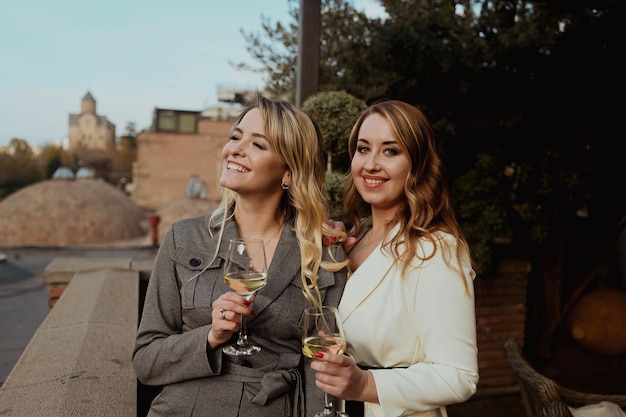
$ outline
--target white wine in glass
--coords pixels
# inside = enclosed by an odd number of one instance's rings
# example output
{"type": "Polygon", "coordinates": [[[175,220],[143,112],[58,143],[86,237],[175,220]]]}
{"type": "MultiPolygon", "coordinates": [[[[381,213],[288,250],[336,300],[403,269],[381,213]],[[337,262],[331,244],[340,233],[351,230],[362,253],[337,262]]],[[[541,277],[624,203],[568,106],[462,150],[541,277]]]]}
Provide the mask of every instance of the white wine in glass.
{"type": "MultiPolygon", "coordinates": [[[[316,352],[340,354],[344,353],[346,349],[346,342],[339,314],[336,307],[328,306],[322,306],[321,308],[317,307],[305,308],[303,320],[302,349],[303,354],[309,358],[316,359],[316,352]]],[[[327,393],[324,393],[325,404],[324,410],[315,414],[316,417],[338,416],[349,417],[344,411],[339,411],[334,415],[334,406],[327,393]]]]}
{"type": "MultiPolygon", "coordinates": [[[[251,299],[253,295],[267,283],[268,274],[264,243],[261,239],[238,238],[230,240],[224,271],[224,281],[227,286],[247,300],[251,299]]],[[[250,356],[262,349],[249,341],[246,326],[245,319],[242,315],[238,340],[235,344],[224,346],[223,351],[226,355],[237,356],[250,356]]]]}

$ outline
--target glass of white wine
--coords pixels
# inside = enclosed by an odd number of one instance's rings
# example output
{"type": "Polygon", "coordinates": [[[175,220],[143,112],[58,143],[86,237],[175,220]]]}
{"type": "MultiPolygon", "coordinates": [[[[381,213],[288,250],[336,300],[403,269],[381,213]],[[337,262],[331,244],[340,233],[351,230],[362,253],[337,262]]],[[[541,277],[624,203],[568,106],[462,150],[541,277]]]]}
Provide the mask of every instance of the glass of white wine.
{"type": "MultiPolygon", "coordinates": [[[[249,300],[259,290],[267,284],[268,273],[264,242],[260,239],[242,238],[229,240],[229,247],[224,269],[224,283],[238,294],[249,300]]],[[[250,356],[262,349],[248,340],[245,318],[242,314],[238,341],[233,344],[224,346],[223,352],[232,356],[250,356]]]]}
{"type": "MultiPolygon", "coordinates": [[[[302,340],[303,342],[302,351],[305,356],[315,359],[316,352],[341,354],[345,352],[346,348],[346,342],[340,317],[337,308],[332,306],[309,307],[304,311],[302,340]]],[[[324,410],[315,414],[315,417],[321,417],[334,416],[349,417],[344,411],[339,411],[335,415],[334,406],[327,393],[324,393],[325,404],[324,410]]]]}

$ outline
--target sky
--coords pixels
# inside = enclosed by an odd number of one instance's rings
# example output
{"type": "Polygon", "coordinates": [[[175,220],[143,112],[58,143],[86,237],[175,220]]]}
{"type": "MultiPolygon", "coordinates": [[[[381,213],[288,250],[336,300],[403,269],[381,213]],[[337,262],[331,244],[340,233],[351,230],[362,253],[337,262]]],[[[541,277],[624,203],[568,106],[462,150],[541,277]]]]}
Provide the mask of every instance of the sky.
{"type": "MultiPolygon", "coordinates": [[[[100,1],[78,0],[30,0],[4,2],[0,16],[0,147],[8,145],[12,138],[25,139],[33,148],[47,144],[59,143],[67,137],[69,115],[80,113],[81,100],[89,91],[96,101],[96,112],[116,125],[116,136],[123,135],[129,122],[133,122],[137,131],[150,127],[154,108],[164,108],[199,111],[217,104],[217,90],[219,86],[262,90],[264,83],[261,75],[237,70],[228,62],[244,62],[258,66],[246,49],[248,45],[240,31],[262,34],[262,17],[273,22],[291,23],[288,0],[182,0],[178,2],[159,0],[116,0],[100,1]]],[[[353,4],[361,10],[376,6],[376,0],[355,0],[353,4]]]]}

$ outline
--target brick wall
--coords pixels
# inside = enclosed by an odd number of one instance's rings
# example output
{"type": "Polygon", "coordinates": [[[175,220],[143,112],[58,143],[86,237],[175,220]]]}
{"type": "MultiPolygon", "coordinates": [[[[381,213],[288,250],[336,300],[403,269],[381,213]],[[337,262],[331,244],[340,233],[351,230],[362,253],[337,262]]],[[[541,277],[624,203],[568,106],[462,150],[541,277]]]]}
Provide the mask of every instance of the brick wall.
{"type": "Polygon", "coordinates": [[[504,346],[506,339],[513,338],[523,347],[525,336],[527,278],[530,271],[530,264],[526,262],[513,260],[506,260],[500,264],[496,273],[478,277],[475,282],[476,298],[477,333],[478,338],[480,379],[476,396],[486,396],[513,393],[519,390],[513,371],[505,355],[504,346]]]}
{"type": "Polygon", "coordinates": [[[135,203],[144,208],[156,210],[170,202],[184,196],[190,177],[195,174],[204,183],[208,193],[207,198],[213,200],[220,199],[220,190],[218,182],[221,169],[221,149],[228,139],[228,134],[232,125],[232,121],[215,120],[200,120],[198,126],[199,133],[193,134],[172,133],[151,131],[141,131],[137,137],[137,159],[133,168],[133,183],[132,198],[135,203]]]}

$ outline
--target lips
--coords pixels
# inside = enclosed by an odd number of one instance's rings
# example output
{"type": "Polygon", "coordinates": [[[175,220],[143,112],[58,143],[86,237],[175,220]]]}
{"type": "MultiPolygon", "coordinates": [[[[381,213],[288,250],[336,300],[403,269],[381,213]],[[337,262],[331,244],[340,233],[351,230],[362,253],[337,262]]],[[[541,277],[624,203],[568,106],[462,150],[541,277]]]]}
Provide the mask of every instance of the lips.
{"type": "Polygon", "coordinates": [[[368,185],[372,185],[373,186],[382,184],[388,180],[384,179],[380,179],[370,178],[363,177],[364,183],[368,185]]]}
{"type": "Polygon", "coordinates": [[[227,165],[227,169],[229,170],[233,170],[238,172],[245,173],[250,172],[250,170],[245,168],[242,166],[232,162],[228,162],[227,165]]]}

